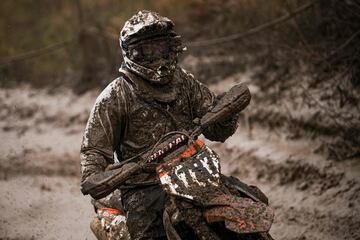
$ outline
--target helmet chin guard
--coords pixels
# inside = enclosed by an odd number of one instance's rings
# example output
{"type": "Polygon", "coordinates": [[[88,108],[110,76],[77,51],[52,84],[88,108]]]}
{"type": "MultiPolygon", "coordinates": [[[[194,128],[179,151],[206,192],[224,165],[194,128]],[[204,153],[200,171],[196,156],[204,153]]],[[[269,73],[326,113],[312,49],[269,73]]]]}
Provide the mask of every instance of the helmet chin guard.
{"type": "Polygon", "coordinates": [[[131,71],[152,83],[161,85],[166,84],[170,82],[173,76],[176,66],[176,61],[172,64],[168,64],[168,66],[160,66],[155,70],[152,69],[148,67],[142,65],[131,60],[125,55],[123,55],[125,66],[131,71]]]}

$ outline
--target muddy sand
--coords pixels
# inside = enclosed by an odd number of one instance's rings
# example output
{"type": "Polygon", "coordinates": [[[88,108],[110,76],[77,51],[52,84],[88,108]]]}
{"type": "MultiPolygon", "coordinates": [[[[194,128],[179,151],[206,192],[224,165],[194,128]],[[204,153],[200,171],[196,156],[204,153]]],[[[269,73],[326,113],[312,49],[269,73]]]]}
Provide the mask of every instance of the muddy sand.
{"type": "MultiPolygon", "coordinates": [[[[0,89],[0,134],[1,138],[0,151],[0,239],[95,239],[89,228],[89,223],[93,210],[88,197],[82,196],[79,189],[79,150],[82,133],[90,109],[98,93],[93,91],[79,97],[65,89],[41,90],[23,86],[16,89],[0,89]]],[[[276,216],[271,232],[275,239],[285,240],[294,239],[312,240],[321,239],[360,239],[360,191],[359,178],[360,162],[357,157],[346,161],[333,161],[316,151],[320,143],[310,137],[292,140],[284,133],[263,128],[258,124],[251,127],[241,121],[238,132],[223,144],[210,143],[219,154],[222,160],[222,171],[226,174],[233,175],[250,184],[257,185],[269,196],[270,204],[275,208],[276,216]]],[[[228,87],[223,85],[213,85],[212,89],[219,92],[228,87]]]]}

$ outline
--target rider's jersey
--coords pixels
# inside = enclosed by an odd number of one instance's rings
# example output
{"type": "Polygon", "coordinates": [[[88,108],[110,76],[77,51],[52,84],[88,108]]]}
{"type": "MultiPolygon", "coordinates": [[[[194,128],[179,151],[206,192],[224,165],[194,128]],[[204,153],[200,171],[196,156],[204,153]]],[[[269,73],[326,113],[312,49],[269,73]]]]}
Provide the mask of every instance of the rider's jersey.
{"type": "MultiPolygon", "coordinates": [[[[172,131],[188,131],[195,127],[194,119],[202,117],[216,102],[214,95],[208,88],[182,69],[177,67],[172,83],[165,86],[155,86],[129,72],[116,79],[108,85],[98,97],[91,111],[84,134],[81,149],[81,160],[82,180],[93,174],[104,170],[110,164],[115,162],[114,152],[120,161],[133,157],[144,151],[148,150],[166,133],[172,131]]],[[[204,135],[210,140],[223,141],[235,132],[237,125],[237,116],[227,121],[210,126],[204,131],[204,135]]],[[[149,178],[149,174],[141,173],[129,179],[132,181],[144,181],[149,178]]]]}

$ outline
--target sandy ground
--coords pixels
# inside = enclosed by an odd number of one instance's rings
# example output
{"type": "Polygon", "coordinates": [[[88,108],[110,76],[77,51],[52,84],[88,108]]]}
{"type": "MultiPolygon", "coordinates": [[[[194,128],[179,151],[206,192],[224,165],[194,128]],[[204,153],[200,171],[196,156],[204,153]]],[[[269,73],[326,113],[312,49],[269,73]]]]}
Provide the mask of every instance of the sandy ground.
{"type": "MultiPolygon", "coordinates": [[[[15,89],[0,89],[0,134],[1,138],[0,151],[0,239],[95,239],[89,228],[89,223],[93,210],[87,197],[82,196],[79,190],[79,160],[78,156],[82,132],[90,109],[98,93],[92,92],[79,97],[64,89],[38,90],[25,86],[15,89]]],[[[319,143],[312,139],[289,140],[284,133],[277,131],[269,131],[257,125],[250,127],[244,121],[235,135],[224,144],[210,143],[222,158],[222,172],[236,176],[247,183],[259,186],[269,197],[270,201],[276,212],[275,221],[271,231],[274,238],[283,240],[292,239],[360,239],[360,192],[359,177],[360,163],[359,159],[351,159],[344,162],[331,161],[316,152],[319,143]]],[[[228,88],[235,81],[225,82],[220,85],[211,86],[213,90],[218,91],[228,88]]]]}

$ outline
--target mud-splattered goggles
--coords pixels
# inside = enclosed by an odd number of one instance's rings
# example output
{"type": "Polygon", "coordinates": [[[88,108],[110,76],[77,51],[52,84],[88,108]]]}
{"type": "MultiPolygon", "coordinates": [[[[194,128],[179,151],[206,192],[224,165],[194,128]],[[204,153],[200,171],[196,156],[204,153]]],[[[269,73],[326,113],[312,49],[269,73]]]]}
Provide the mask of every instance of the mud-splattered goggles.
{"type": "Polygon", "coordinates": [[[140,60],[151,61],[159,59],[167,59],[172,54],[176,54],[182,52],[184,48],[181,43],[180,36],[175,37],[168,38],[170,37],[163,38],[153,39],[145,41],[129,46],[129,52],[132,57],[136,60],[140,60]]]}

